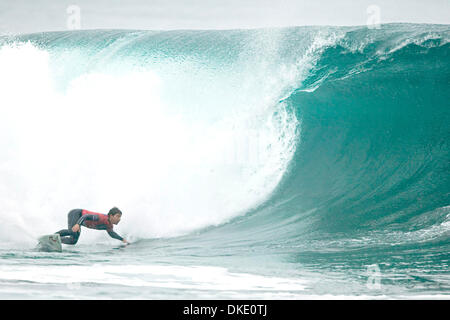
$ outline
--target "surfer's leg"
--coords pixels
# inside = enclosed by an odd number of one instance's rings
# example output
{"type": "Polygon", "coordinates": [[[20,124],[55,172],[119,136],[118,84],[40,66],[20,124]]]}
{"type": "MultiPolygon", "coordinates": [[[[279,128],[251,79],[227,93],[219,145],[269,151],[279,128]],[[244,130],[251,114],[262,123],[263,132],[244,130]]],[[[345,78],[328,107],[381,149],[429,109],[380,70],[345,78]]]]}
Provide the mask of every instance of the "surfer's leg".
{"type": "Polygon", "coordinates": [[[73,209],[75,210],[71,210],[68,214],[68,229],[71,230],[74,225],[75,225],[82,215],[82,210],[80,209],[73,209]]]}
{"type": "Polygon", "coordinates": [[[70,245],[76,244],[80,235],[80,232],[73,232],[72,230],[66,229],[64,229],[57,232],[56,233],[60,235],[61,239],[61,242],[65,244],[72,244],[70,245]]]}
{"type": "Polygon", "coordinates": [[[71,236],[73,232],[67,229],[63,229],[57,232],[55,232],[61,236],[61,237],[70,236],[71,236]]]}
{"type": "Polygon", "coordinates": [[[79,238],[80,234],[80,232],[75,232],[71,231],[70,234],[71,235],[63,236],[61,238],[61,242],[65,244],[73,245],[76,244],[79,238]]]}
{"type": "Polygon", "coordinates": [[[61,237],[61,242],[65,244],[69,244],[73,245],[76,244],[80,235],[80,231],[78,232],[74,232],[72,231],[72,227],[74,226],[81,216],[82,210],[80,209],[73,209],[75,210],[71,210],[68,214],[68,229],[64,229],[57,232],[61,237]]]}

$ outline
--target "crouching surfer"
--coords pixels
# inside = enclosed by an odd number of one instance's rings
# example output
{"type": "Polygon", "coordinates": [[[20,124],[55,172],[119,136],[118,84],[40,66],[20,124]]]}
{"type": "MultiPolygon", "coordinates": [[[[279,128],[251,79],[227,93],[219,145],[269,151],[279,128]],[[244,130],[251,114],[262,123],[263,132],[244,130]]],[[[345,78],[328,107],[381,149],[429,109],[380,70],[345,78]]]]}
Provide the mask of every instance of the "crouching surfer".
{"type": "Polygon", "coordinates": [[[82,209],[77,209],[71,210],[68,214],[68,229],[65,229],[55,232],[60,235],[62,243],[71,245],[75,245],[79,238],[81,230],[81,225],[91,229],[102,230],[106,230],[109,235],[113,238],[121,241],[126,244],[130,243],[113,231],[113,225],[117,225],[121,219],[122,213],[116,206],[109,210],[107,215],[82,209]]]}

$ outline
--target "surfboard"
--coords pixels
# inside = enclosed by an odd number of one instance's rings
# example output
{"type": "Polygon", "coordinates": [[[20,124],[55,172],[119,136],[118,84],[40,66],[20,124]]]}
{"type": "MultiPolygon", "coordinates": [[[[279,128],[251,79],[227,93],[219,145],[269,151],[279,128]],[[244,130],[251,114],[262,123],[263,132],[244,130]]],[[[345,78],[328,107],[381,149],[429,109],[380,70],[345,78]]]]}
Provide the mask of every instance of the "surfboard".
{"type": "Polygon", "coordinates": [[[62,248],[60,236],[59,234],[51,234],[49,235],[45,235],[40,237],[38,240],[39,241],[38,246],[39,251],[54,252],[62,252],[62,248]]]}

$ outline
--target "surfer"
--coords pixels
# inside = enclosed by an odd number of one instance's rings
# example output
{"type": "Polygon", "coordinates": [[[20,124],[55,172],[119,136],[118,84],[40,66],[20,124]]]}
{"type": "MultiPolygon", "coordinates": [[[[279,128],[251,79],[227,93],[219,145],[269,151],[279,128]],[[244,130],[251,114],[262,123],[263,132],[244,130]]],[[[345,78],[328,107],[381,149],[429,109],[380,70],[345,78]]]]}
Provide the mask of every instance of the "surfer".
{"type": "Polygon", "coordinates": [[[60,235],[62,243],[66,244],[75,245],[79,238],[81,230],[81,226],[84,226],[88,228],[100,230],[106,230],[107,232],[112,238],[120,240],[126,244],[130,244],[126,240],[113,231],[113,225],[117,225],[121,219],[122,213],[116,206],[109,210],[107,215],[82,209],[73,209],[68,214],[68,229],[65,229],[55,232],[60,235]]]}

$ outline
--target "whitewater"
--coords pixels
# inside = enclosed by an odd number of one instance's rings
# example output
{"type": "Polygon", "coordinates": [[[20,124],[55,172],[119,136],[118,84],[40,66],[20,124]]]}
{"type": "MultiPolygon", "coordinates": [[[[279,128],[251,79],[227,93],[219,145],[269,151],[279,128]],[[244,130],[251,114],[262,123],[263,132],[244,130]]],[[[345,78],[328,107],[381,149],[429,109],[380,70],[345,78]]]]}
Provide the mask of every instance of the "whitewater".
{"type": "Polygon", "coordinates": [[[406,24],[383,24],[378,30],[365,27],[292,27],[237,30],[78,30],[0,36],[0,297],[26,299],[241,299],[357,298],[370,299],[401,298],[448,298],[450,293],[450,86],[450,26],[444,25],[406,24]],[[106,233],[83,228],[77,246],[64,245],[62,254],[37,251],[37,237],[66,228],[68,211],[78,208],[105,213],[115,205],[123,211],[122,221],[113,229],[133,244],[124,248],[106,233]]]}

